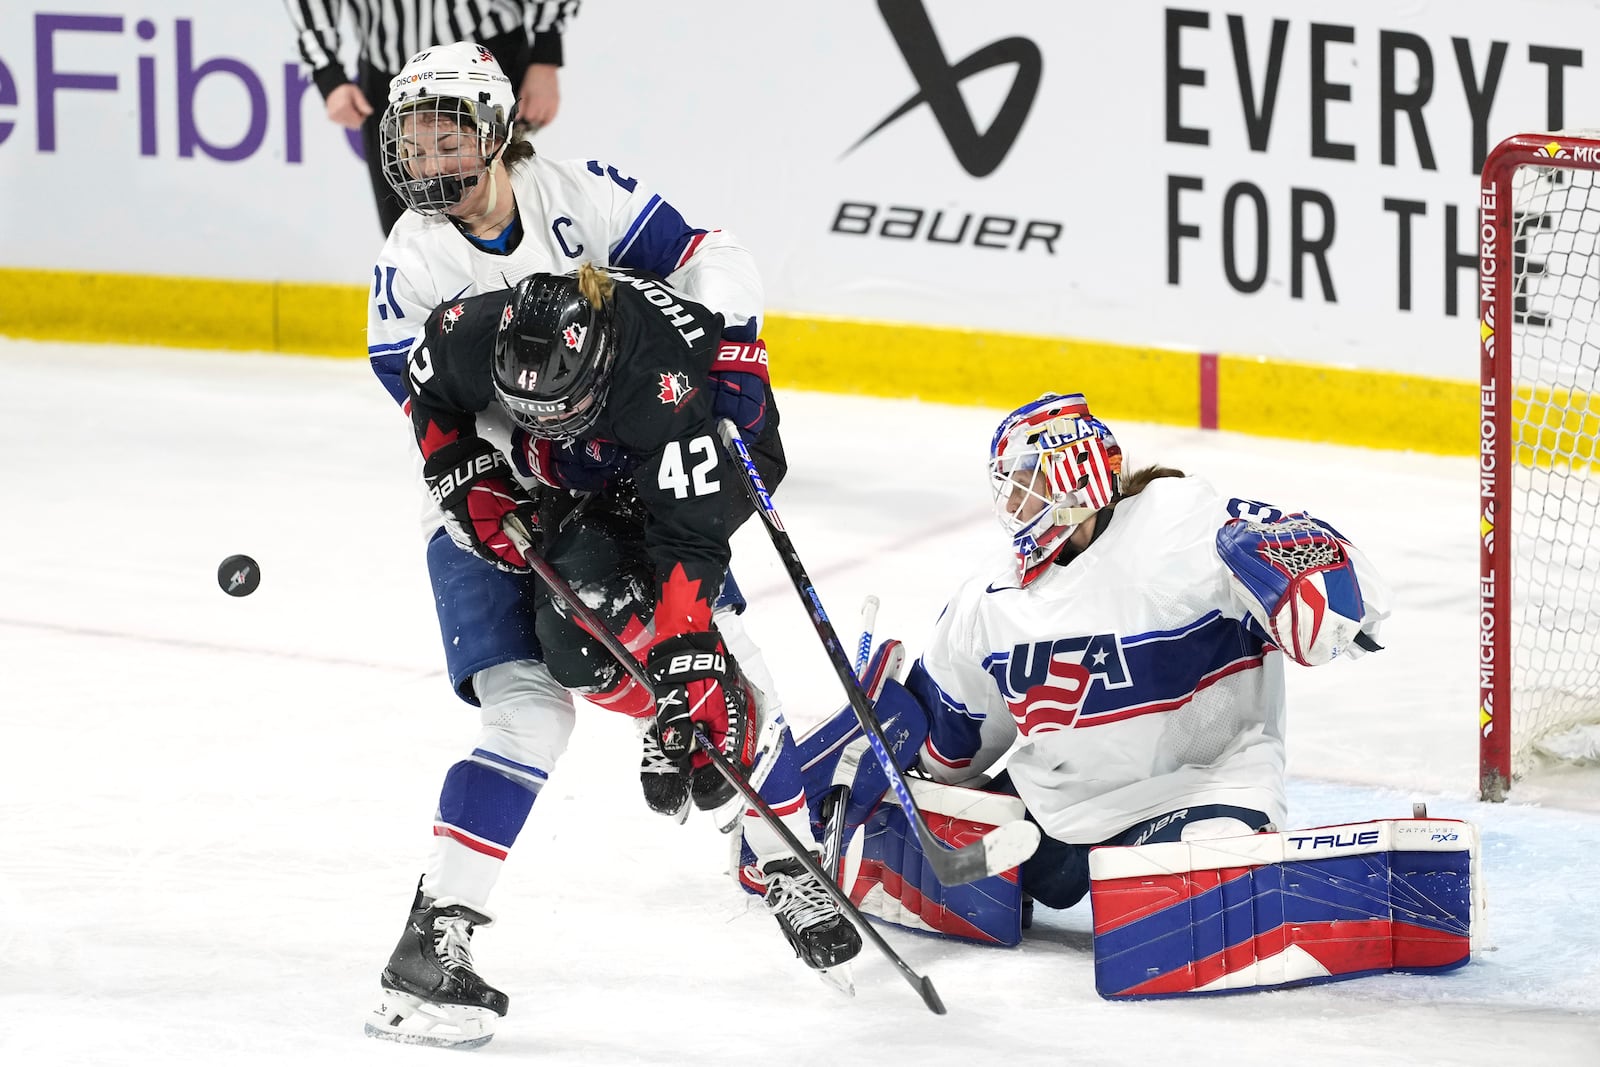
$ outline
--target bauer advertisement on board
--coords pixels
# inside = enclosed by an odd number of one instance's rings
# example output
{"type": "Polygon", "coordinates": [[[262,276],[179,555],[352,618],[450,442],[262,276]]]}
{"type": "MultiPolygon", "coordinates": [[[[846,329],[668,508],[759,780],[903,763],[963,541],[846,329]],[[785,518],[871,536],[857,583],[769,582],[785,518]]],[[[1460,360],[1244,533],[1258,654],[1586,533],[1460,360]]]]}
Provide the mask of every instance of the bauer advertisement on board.
{"type": "MultiPolygon", "coordinates": [[[[1600,98],[1600,68],[1586,43],[1600,40],[1600,11],[1582,3],[1528,0],[1509,21],[1504,5],[1468,0],[1395,5],[1375,2],[1085,5],[947,0],[859,0],[827,8],[701,0],[687,19],[675,8],[590,2],[569,28],[560,117],[534,143],[548,156],[590,158],[648,175],[688,217],[725,219],[763,264],[770,308],[799,314],[935,324],[1243,353],[1470,379],[1478,167],[1487,149],[1510,132],[1597,123],[1584,104],[1600,98]]],[[[67,9],[24,0],[0,10],[0,169],[13,209],[0,216],[0,267],[364,284],[380,239],[356,143],[329,121],[296,53],[290,21],[278,5],[78,2],[67,9]]]]}

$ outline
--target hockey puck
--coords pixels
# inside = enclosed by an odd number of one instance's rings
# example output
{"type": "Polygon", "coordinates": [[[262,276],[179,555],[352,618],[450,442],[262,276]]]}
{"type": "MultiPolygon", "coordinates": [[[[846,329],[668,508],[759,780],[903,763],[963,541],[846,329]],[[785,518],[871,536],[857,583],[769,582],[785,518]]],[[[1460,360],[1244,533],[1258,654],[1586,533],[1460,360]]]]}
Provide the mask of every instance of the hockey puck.
{"type": "Polygon", "coordinates": [[[221,589],[231,596],[240,597],[246,596],[255,591],[260,582],[260,567],[253,558],[241,554],[227,557],[220,565],[217,572],[217,580],[221,589]]]}

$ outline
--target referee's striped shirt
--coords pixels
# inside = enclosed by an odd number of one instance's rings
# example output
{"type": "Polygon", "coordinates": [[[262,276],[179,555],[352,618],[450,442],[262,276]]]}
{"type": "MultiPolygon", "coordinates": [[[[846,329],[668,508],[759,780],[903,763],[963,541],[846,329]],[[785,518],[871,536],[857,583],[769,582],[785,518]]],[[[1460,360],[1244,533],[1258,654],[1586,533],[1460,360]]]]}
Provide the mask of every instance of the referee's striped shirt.
{"type": "Polygon", "coordinates": [[[576,12],[579,0],[284,0],[296,29],[301,56],[313,72],[313,79],[324,97],[348,80],[339,60],[341,12],[348,8],[361,43],[360,56],[373,67],[392,74],[400,71],[409,57],[424,48],[464,40],[482,42],[524,28],[533,41],[532,62],[561,65],[561,34],[567,20],[576,12]]]}

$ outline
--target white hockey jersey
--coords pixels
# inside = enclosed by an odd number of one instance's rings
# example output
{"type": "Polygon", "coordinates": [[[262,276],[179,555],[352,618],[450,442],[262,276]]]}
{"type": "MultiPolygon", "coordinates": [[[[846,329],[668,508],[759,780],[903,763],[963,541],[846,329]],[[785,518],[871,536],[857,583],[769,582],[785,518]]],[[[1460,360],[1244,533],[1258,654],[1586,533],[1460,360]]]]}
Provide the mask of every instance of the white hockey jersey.
{"type": "MultiPolygon", "coordinates": [[[[399,403],[406,403],[405,364],[431,310],[447,300],[509,288],[531,273],[566,273],[585,263],[647,270],[663,277],[672,286],[724,317],[724,337],[755,341],[765,298],[754,259],[730,232],[691,228],[672,205],[634,178],[598,161],[549,161],[536,156],[513,167],[510,179],[523,232],[518,246],[505,255],[477,248],[447,218],[407,212],[394,227],[374,267],[367,336],[369,359],[379,379],[399,403]]],[[[493,407],[479,415],[478,434],[509,455],[512,424],[508,416],[493,407]]],[[[424,506],[423,527],[430,534],[442,520],[430,499],[424,506]]]]}
{"type": "MultiPolygon", "coordinates": [[[[1081,555],[1019,589],[1010,554],[966,582],[948,605],[906,684],[932,712],[922,763],[939,780],[962,784],[1010,753],[1007,768],[1022,800],[1047,834],[1066,843],[1095,844],[1165,813],[1196,804],[1225,804],[1258,810],[1285,826],[1284,657],[1230,585],[1229,570],[1215,549],[1216,532],[1231,518],[1272,516],[1277,510],[1255,502],[1225,499],[1201,478],[1156,478],[1139,495],[1118,502],[1109,524],[1081,555]]],[[[1387,615],[1388,589],[1358,552],[1351,554],[1371,624],[1387,615]]]]}

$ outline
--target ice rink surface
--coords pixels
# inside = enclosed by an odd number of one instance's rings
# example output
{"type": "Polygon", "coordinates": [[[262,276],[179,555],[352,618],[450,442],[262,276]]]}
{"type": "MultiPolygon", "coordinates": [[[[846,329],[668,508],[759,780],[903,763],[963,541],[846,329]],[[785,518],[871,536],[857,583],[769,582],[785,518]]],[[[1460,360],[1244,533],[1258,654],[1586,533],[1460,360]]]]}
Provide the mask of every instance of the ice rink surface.
{"type": "MultiPolygon", "coordinates": [[[[426,854],[439,781],[474,738],[477,715],[448,692],[423,560],[407,424],[362,363],[0,341],[0,463],[8,502],[0,545],[0,1065],[441,1064],[456,1054],[365,1040],[361,1028],[426,854]],[[265,576],[253,597],[229,599],[215,585],[217,563],[236,551],[255,556],[265,576]]],[[[1520,789],[1513,804],[1482,806],[1475,799],[1476,481],[1472,461],[1314,446],[1113,422],[1131,464],[1164,461],[1238,495],[1316,511],[1364,548],[1398,590],[1384,654],[1290,674],[1291,822],[1295,827],[1410,814],[1412,801],[1483,827],[1490,949],[1453,975],[1379,977],[1311,989],[1183,1001],[1105,1003],[1093,991],[1089,908],[1044,912],[1020,949],[981,949],[883,928],[913,968],[932,977],[951,1012],[935,1018],[869,945],[857,965],[854,1001],[824,986],[793,958],[772,919],[729,883],[725,842],[702,818],[678,828],[642,805],[631,725],[598,712],[582,716],[571,749],[540,798],[491,903],[501,920],[474,939],[480,972],[511,995],[511,1013],[480,1059],[550,1064],[828,1065],[1377,1064],[1600,1064],[1600,791],[1590,773],[1520,789]]],[[[982,465],[997,411],[789,393],[782,402],[791,473],[776,500],[823,599],[845,631],[865,593],[882,597],[879,633],[904,638],[913,653],[964,568],[1003,536],[991,517],[982,465]]],[[[734,567],[753,604],[747,617],[800,727],[842,702],[801,606],[757,523],[736,537],[734,567]]]]}

